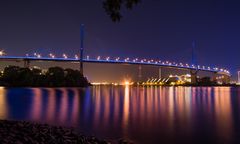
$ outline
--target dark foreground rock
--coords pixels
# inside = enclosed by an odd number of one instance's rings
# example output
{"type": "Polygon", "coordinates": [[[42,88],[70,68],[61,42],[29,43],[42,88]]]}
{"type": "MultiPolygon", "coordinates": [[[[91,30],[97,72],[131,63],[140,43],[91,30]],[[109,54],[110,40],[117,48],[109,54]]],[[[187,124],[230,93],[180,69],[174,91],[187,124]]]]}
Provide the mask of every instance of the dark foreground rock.
{"type": "MultiPolygon", "coordinates": [[[[55,126],[51,126],[46,124],[40,124],[27,122],[15,121],[0,120],[0,143],[3,144],[107,144],[111,143],[104,140],[100,140],[95,137],[89,137],[79,134],[72,129],[55,126]]],[[[129,142],[123,141],[122,140],[117,143],[127,143],[129,142]]]]}

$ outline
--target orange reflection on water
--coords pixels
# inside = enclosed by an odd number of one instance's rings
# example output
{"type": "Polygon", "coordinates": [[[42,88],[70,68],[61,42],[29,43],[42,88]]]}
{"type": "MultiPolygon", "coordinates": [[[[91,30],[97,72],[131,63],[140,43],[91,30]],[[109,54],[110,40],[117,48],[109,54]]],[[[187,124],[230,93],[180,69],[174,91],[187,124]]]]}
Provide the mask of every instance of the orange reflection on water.
{"type": "Polygon", "coordinates": [[[158,111],[159,105],[159,98],[158,87],[155,87],[154,92],[155,95],[153,99],[154,103],[154,111],[155,117],[158,117],[159,115],[158,111]]]}
{"type": "MultiPolygon", "coordinates": [[[[213,133],[212,136],[218,135],[218,137],[226,140],[229,139],[232,134],[232,114],[230,88],[194,87],[140,87],[126,86],[113,87],[93,86],[91,92],[85,90],[81,98],[79,94],[79,89],[60,89],[60,94],[59,96],[56,89],[45,89],[48,91],[47,96],[43,96],[43,93],[41,89],[32,89],[34,94],[33,98],[32,113],[33,120],[40,120],[42,117],[48,121],[73,124],[79,126],[83,122],[88,128],[104,133],[108,133],[111,131],[119,130],[123,137],[128,137],[132,131],[143,135],[147,135],[152,132],[157,134],[163,132],[167,135],[173,136],[179,134],[177,133],[182,131],[189,136],[196,134],[191,131],[199,131],[195,128],[200,125],[201,127],[201,120],[206,123],[201,130],[208,130],[213,133]],[[216,124],[216,133],[215,129],[211,129],[211,126],[216,124]],[[83,111],[80,115],[80,107],[83,111]],[[72,96],[70,92],[74,92],[73,97],[72,96]],[[210,124],[210,128],[208,128],[208,124],[210,124]]],[[[6,111],[2,107],[2,103],[6,102],[6,97],[2,97],[5,90],[0,89],[0,117],[2,111],[6,111]]]]}
{"type": "Polygon", "coordinates": [[[94,87],[93,88],[93,99],[95,102],[94,118],[94,124],[95,126],[99,124],[100,122],[100,118],[99,120],[100,116],[101,104],[101,95],[100,86],[96,86],[94,87]]]}
{"type": "Polygon", "coordinates": [[[108,88],[104,89],[103,94],[104,110],[104,115],[103,116],[104,118],[103,123],[104,125],[108,125],[109,124],[110,110],[111,109],[110,106],[110,96],[111,98],[110,91],[111,93],[110,89],[111,90],[108,86],[108,88]]]}
{"type": "Polygon", "coordinates": [[[2,119],[6,119],[8,116],[8,108],[6,100],[6,92],[5,88],[1,87],[0,88],[0,118],[2,119]]]}
{"type": "Polygon", "coordinates": [[[74,88],[76,89],[72,89],[74,93],[73,98],[74,96],[73,101],[73,107],[72,105],[73,109],[72,112],[71,121],[75,124],[78,122],[80,113],[80,100],[79,102],[80,98],[78,97],[80,97],[78,89],[74,88]]]}
{"type": "Polygon", "coordinates": [[[56,93],[54,89],[49,89],[51,88],[47,89],[46,89],[49,93],[48,97],[47,110],[47,120],[51,122],[52,120],[53,122],[55,117],[54,113],[55,115],[56,103],[56,93]]]}
{"type": "Polygon", "coordinates": [[[80,113],[79,112],[79,97],[78,90],[76,89],[72,89],[73,93],[73,97],[72,102],[70,102],[69,97],[68,89],[63,88],[59,89],[54,89],[50,88],[46,89],[32,88],[34,89],[30,89],[33,91],[33,95],[32,99],[33,99],[31,107],[31,119],[38,121],[39,121],[43,120],[48,122],[49,123],[54,123],[59,122],[62,124],[69,120],[74,123],[76,123],[79,118],[80,113]],[[48,95],[44,98],[44,94],[43,91],[46,91],[48,95]],[[56,91],[57,91],[60,90],[60,95],[57,95],[56,91]],[[58,99],[60,99],[60,103],[58,104],[57,105],[58,99]],[[71,106],[68,104],[72,103],[72,105],[71,106]]]}
{"type": "Polygon", "coordinates": [[[61,89],[60,89],[62,93],[61,97],[60,108],[60,114],[59,119],[62,123],[66,122],[66,120],[68,117],[68,113],[69,109],[68,104],[68,94],[67,89],[63,88],[61,89]]]}
{"type": "Polygon", "coordinates": [[[32,113],[31,111],[32,118],[33,120],[37,120],[37,121],[41,119],[42,109],[42,104],[43,106],[42,99],[42,93],[41,89],[35,88],[32,89],[33,93],[33,97],[32,108],[32,113]]]}
{"type": "Polygon", "coordinates": [[[113,100],[114,98],[113,102],[114,112],[113,116],[115,116],[113,118],[114,122],[114,126],[117,126],[118,124],[118,119],[120,116],[120,98],[119,89],[118,88],[114,88],[114,95],[113,100]]]}
{"type": "Polygon", "coordinates": [[[208,86],[206,95],[207,97],[207,110],[209,115],[210,113],[212,108],[211,105],[211,101],[212,97],[211,99],[212,92],[212,88],[210,86],[209,88],[208,86]]]}
{"type": "Polygon", "coordinates": [[[176,93],[175,97],[176,101],[175,105],[176,107],[177,113],[179,120],[179,124],[181,127],[185,127],[187,131],[188,130],[190,130],[186,128],[189,126],[189,129],[191,126],[191,118],[190,120],[191,112],[191,105],[190,101],[191,97],[190,88],[188,87],[178,87],[176,88],[175,89],[176,93]]]}
{"type": "Polygon", "coordinates": [[[216,130],[219,136],[220,137],[225,139],[223,140],[227,140],[231,138],[232,132],[232,114],[231,103],[230,88],[228,87],[218,87],[214,88],[214,90],[215,95],[214,98],[215,104],[214,109],[215,107],[216,130]]]}
{"type": "MultiPolygon", "coordinates": [[[[175,117],[174,112],[175,112],[174,103],[174,87],[170,87],[168,91],[169,93],[168,92],[168,97],[166,101],[164,103],[165,107],[166,105],[168,110],[168,115],[167,113],[163,113],[163,115],[167,115],[168,116],[169,130],[172,131],[174,127],[174,123],[175,125],[174,121],[175,117]]],[[[161,95],[162,97],[166,97],[166,95],[161,95]]]]}
{"type": "Polygon", "coordinates": [[[135,108],[139,110],[137,114],[135,114],[136,120],[140,122],[141,125],[144,125],[145,123],[144,119],[145,115],[145,105],[144,107],[145,101],[145,95],[146,89],[145,87],[141,88],[143,87],[139,88],[140,93],[138,94],[140,95],[137,95],[139,100],[137,101],[139,101],[136,105],[137,108],[135,108]]]}
{"type": "Polygon", "coordinates": [[[126,137],[127,133],[129,118],[129,109],[130,111],[129,106],[129,93],[130,95],[129,85],[125,85],[124,93],[124,97],[123,110],[123,122],[124,134],[126,137]]]}

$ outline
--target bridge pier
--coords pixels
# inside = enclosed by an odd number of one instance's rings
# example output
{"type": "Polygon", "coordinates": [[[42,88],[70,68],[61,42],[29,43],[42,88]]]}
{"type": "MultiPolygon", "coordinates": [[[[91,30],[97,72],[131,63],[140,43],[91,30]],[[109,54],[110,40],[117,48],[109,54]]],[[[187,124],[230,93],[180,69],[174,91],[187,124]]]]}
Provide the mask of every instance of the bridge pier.
{"type": "Polygon", "coordinates": [[[29,68],[30,66],[30,60],[24,60],[24,68],[29,68]]]}
{"type": "Polygon", "coordinates": [[[142,66],[140,64],[138,67],[138,81],[141,82],[142,80],[142,66]]]}
{"type": "Polygon", "coordinates": [[[218,76],[217,72],[214,72],[212,80],[213,82],[217,82],[217,78],[218,76]]]}
{"type": "Polygon", "coordinates": [[[198,70],[190,70],[191,78],[191,83],[193,84],[197,84],[197,76],[198,70]]]}
{"type": "Polygon", "coordinates": [[[159,68],[159,79],[163,78],[162,77],[162,70],[160,66],[159,68]]]}

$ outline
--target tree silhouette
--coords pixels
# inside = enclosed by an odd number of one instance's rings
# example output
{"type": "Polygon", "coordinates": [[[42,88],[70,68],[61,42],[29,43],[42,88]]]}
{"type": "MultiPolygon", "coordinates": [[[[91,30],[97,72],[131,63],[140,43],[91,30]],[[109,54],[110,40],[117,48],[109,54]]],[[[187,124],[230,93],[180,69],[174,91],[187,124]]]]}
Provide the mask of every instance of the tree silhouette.
{"type": "Polygon", "coordinates": [[[106,12],[114,22],[118,22],[120,21],[122,17],[121,12],[121,10],[123,6],[127,8],[127,9],[131,9],[137,4],[141,1],[139,0],[104,0],[103,4],[103,8],[104,8],[106,12]]]}
{"type": "Polygon", "coordinates": [[[18,80],[19,76],[18,78],[18,73],[20,68],[17,66],[7,66],[9,67],[5,67],[2,77],[3,81],[8,81],[6,82],[11,83],[15,85],[16,85],[17,82],[15,81],[18,80]]]}
{"type": "Polygon", "coordinates": [[[64,84],[64,74],[65,76],[64,71],[65,70],[60,67],[52,67],[50,68],[49,68],[46,74],[48,82],[50,86],[63,86],[64,84]]]}
{"type": "Polygon", "coordinates": [[[16,66],[9,66],[4,69],[4,70],[2,74],[0,74],[0,85],[3,86],[21,86],[42,87],[86,87],[90,85],[90,84],[86,78],[79,72],[81,71],[70,69],[64,69],[60,67],[50,67],[45,74],[41,69],[34,69],[36,68],[31,69],[27,68],[23,68],[16,66]]]}

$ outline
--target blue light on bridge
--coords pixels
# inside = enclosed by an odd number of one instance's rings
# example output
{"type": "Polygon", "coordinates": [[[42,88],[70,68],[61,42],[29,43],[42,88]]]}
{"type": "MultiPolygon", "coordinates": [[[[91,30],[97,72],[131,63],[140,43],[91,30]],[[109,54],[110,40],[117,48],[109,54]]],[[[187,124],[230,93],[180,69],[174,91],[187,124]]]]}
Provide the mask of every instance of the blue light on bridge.
{"type": "MultiPolygon", "coordinates": [[[[196,70],[214,72],[219,72],[223,73],[227,75],[231,75],[229,71],[224,69],[214,68],[203,66],[198,65],[197,67],[193,65],[190,66],[189,64],[178,63],[166,61],[156,60],[150,59],[152,60],[142,59],[140,60],[137,58],[130,60],[130,58],[120,59],[120,57],[119,57],[112,59],[110,57],[102,58],[99,55],[98,57],[93,59],[88,56],[84,59],[83,58],[83,62],[96,63],[109,63],[124,64],[147,65],[151,65],[167,67],[179,68],[183,69],[196,70]]],[[[42,57],[41,54],[35,53],[34,52],[34,56],[29,56],[29,55],[21,57],[17,56],[8,56],[0,55],[0,60],[20,60],[39,61],[57,61],[76,62],[80,62],[80,58],[76,54],[74,58],[70,58],[65,54],[62,55],[62,58],[57,57],[53,54],[51,53],[50,52],[49,57],[42,57]]]]}

